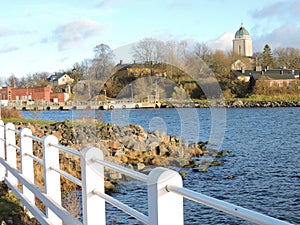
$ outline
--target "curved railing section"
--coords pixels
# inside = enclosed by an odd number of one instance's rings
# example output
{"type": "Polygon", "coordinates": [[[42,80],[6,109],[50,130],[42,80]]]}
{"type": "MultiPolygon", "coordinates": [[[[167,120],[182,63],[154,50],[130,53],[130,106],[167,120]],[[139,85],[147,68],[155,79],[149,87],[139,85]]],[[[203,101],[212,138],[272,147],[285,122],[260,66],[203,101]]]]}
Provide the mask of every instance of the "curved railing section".
{"type": "Polygon", "coordinates": [[[4,181],[22,203],[24,208],[28,209],[30,214],[36,218],[42,224],[65,224],[69,225],[78,224],[91,225],[106,224],[105,202],[106,202],[116,207],[145,224],[156,225],[181,225],[184,223],[183,212],[183,197],[256,224],[273,225],[286,225],[290,223],[273,218],[223,201],[210,197],[182,187],[182,178],[178,172],[168,169],[159,167],[154,169],[147,175],[110,162],[106,161],[101,150],[93,147],[86,147],[81,152],[58,144],[58,140],[54,135],[49,135],[41,138],[33,135],[31,130],[27,128],[16,130],[14,124],[10,123],[5,124],[0,119],[0,180],[4,181]],[[112,197],[105,193],[104,188],[104,168],[119,172],[125,175],[143,182],[147,186],[148,196],[148,216],[112,197]],[[78,220],[61,205],[61,187],[60,178],[63,177],[81,187],[83,220],[78,220]],[[81,180],[64,171],[59,166],[60,154],[67,154],[67,153],[79,158],[81,163],[81,180]],[[44,183],[42,189],[35,184],[34,177],[34,162],[39,163],[43,168],[43,175],[44,183]],[[42,158],[37,157],[33,152],[33,141],[41,143],[42,158]],[[36,206],[35,201],[37,197],[45,206],[45,212],[36,206]],[[18,162],[20,162],[20,166],[17,166],[18,162]],[[15,141],[19,138],[18,142],[15,141]]]}

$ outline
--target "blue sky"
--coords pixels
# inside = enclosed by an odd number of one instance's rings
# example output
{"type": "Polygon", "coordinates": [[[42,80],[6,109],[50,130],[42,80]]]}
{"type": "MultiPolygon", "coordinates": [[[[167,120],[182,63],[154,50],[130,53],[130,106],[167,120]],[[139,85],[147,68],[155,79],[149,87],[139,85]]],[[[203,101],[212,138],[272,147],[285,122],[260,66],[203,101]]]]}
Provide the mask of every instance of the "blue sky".
{"type": "MultiPolygon", "coordinates": [[[[227,50],[232,48],[232,40],[242,21],[252,38],[254,51],[261,51],[267,42],[272,48],[289,46],[300,48],[300,27],[298,22],[300,18],[300,0],[255,0],[247,1],[225,0],[167,0],[163,1],[155,0],[55,0],[48,1],[44,0],[1,0],[0,17],[0,78],[7,77],[13,74],[20,77],[37,72],[45,71],[50,73],[71,68],[74,63],[93,57],[93,48],[97,45],[103,43],[108,45],[113,49],[127,49],[122,47],[139,41],[145,38],[156,38],[164,41],[171,40],[189,40],[207,44],[210,48],[227,50]]],[[[120,57],[117,53],[116,60],[120,57]]]]}

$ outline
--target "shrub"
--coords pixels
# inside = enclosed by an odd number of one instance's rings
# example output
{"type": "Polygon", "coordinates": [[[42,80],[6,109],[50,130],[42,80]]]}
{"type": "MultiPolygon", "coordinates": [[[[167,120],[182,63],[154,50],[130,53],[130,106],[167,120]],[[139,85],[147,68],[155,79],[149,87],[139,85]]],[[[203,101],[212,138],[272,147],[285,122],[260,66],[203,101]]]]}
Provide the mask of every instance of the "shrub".
{"type": "Polygon", "coordinates": [[[14,118],[18,118],[22,119],[23,118],[21,112],[14,109],[5,108],[1,108],[0,111],[0,118],[5,119],[14,118]]]}

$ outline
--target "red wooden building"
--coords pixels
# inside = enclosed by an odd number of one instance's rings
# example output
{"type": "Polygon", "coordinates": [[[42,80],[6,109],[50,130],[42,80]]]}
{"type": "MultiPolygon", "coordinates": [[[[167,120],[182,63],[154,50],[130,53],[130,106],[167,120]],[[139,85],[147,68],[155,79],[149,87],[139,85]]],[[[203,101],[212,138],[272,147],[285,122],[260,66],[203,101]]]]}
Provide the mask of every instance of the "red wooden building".
{"type": "Polygon", "coordinates": [[[39,100],[51,102],[64,102],[68,100],[69,96],[69,94],[63,93],[52,93],[51,89],[50,87],[34,88],[22,88],[4,87],[0,88],[0,100],[21,101],[26,101],[30,100],[35,101],[39,100]]]}

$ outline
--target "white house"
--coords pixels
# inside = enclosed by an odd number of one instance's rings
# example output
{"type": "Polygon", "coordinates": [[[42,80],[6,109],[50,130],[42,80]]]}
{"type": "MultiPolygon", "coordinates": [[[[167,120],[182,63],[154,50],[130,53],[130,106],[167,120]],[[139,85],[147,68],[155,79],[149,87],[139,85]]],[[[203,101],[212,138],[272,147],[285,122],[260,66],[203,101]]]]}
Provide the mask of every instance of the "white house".
{"type": "Polygon", "coordinates": [[[74,79],[72,78],[67,74],[59,73],[60,74],[55,74],[50,76],[48,79],[49,80],[53,83],[54,86],[57,86],[66,84],[70,84],[74,82],[74,79]]]}

